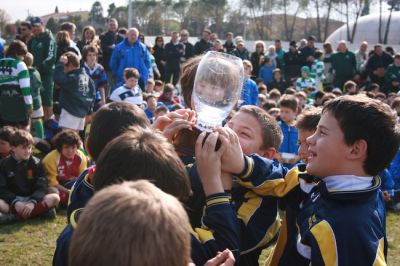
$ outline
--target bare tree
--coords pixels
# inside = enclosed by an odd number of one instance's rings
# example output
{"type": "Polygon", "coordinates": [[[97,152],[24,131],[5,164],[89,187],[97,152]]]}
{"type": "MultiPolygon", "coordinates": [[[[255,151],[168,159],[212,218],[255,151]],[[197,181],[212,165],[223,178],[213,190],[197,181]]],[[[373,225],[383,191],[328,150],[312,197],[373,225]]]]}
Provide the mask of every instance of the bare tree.
{"type": "Polygon", "coordinates": [[[0,32],[4,32],[4,28],[8,22],[9,23],[11,21],[11,17],[4,9],[0,9],[0,32]]]}

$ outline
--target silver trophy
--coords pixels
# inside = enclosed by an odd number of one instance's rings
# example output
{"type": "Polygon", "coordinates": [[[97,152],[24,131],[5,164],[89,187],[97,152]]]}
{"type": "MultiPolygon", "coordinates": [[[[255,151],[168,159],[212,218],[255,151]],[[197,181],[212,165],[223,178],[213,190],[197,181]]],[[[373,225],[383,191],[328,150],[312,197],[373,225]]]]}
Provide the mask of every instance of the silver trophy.
{"type": "Polygon", "coordinates": [[[244,73],[242,60],[238,57],[218,52],[210,51],[202,58],[198,67],[195,78],[194,89],[192,95],[192,100],[197,116],[197,128],[202,131],[212,131],[215,127],[220,126],[229,114],[237,102],[240,97],[244,79],[244,73]]]}

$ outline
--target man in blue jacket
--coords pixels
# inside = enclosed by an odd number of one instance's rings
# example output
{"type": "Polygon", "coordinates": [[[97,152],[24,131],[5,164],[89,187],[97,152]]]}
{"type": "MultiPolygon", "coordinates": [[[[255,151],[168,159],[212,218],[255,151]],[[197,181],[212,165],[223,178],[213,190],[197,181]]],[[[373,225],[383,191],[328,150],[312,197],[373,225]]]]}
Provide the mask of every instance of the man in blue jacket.
{"type": "Polygon", "coordinates": [[[140,75],[139,85],[143,91],[148,78],[152,71],[150,55],[145,45],[138,40],[139,33],[138,29],[134,28],[130,28],[127,33],[126,38],[122,42],[117,45],[113,51],[110,62],[110,66],[114,74],[117,84],[123,81],[123,72],[125,68],[135,68],[139,71],[140,75]]]}

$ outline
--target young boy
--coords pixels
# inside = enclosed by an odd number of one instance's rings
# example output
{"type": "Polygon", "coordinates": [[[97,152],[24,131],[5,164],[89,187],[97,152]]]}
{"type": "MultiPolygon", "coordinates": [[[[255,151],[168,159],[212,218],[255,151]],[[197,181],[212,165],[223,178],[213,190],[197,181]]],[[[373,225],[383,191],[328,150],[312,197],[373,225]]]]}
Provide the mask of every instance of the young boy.
{"type": "Polygon", "coordinates": [[[295,87],[297,91],[303,90],[307,90],[310,87],[315,87],[318,89],[320,89],[316,87],[315,80],[311,77],[311,73],[310,70],[308,66],[303,66],[301,69],[301,77],[300,77],[296,80],[295,87]]]}
{"type": "Polygon", "coordinates": [[[26,219],[47,213],[49,217],[55,217],[55,211],[54,207],[57,206],[60,200],[59,196],[55,194],[47,194],[47,178],[38,159],[31,155],[32,151],[33,139],[29,132],[22,130],[16,130],[10,139],[10,144],[12,152],[11,156],[5,159],[0,162],[0,214],[0,223],[9,223],[18,220],[26,219]]]}
{"type": "Polygon", "coordinates": [[[132,181],[107,187],[96,193],[87,205],[79,220],[79,224],[72,237],[69,255],[71,266],[88,265],[176,265],[189,266],[190,259],[190,238],[189,231],[190,225],[185,211],[180,202],[174,197],[164,192],[146,180],[132,181]],[[157,249],[157,256],[151,255],[157,249]]]}
{"type": "Polygon", "coordinates": [[[60,61],[56,66],[54,74],[54,82],[58,84],[61,88],[60,95],[61,116],[60,117],[59,126],[64,129],[69,129],[77,131],[83,130],[85,126],[85,117],[92,109],[95,98],[96,92],[94,83],[86,73],[84,69],[80,67],[80,62],[78,56],[72,52],[68,52],[60,57],[60,61]]]}
{"type": "Polygon", "coordinates": [[[250,61],[248,60],[244,60],[243,63],[245,79],[242,90],[240,100],[243,101],[240,106],[249,105],[253,105],[257,106],[258,104],[258,89],[256,83],[251,79],[252,65],[250,61]]]}
{"type": "Polygon", "coordinates": [[[326,81],[325,70],[324,62],[321,59],[323,55],[322,51],[318,50],[316,50],[314,54],[314,59],[311,66],[311,76],[314,78],[315,86],[318,90],[323,90],[323,85],[326,81]]]}
{"type": "Polygon", "coordinates": [[[44,131],[42,118],[44,115],[41,98],[40,92],[44,89],[41,80],[40,73],[32,66],[34,60],[32,54],[28,52],[24,57],[24,61],[28,69],[30,78],[30,85],[33,102],[33,111],[31,115],[32,120],[31,122],[35,131],[36,138],[44,139],[44,131]]]}
{"type": "Polygon", "coordinates": [[[127,102],[136,105],[141,105],[143,102],[142,92],[138,84],[140,76],[139,72],[134,68],[126,68],[124,71],[124,81],[125,81],[124,85],[120,87],[113,91],[109,99],[114,102],[127,102]]]}
{"type": "Polygon", "coordinates": [[[278,161],[283,164],[287,167],[291,168],[299,159],[298,154],[298,147],[297,143],[298,133],[297,129],[295,126],[295,122],[298,106],[298,101],[296,97],[291,95],[287,95],[282,97],[281,101],[279,102],[280,110],[280,115],[281,121],[279,121],[279,124],[283,133],[283,141],[281,147],[280,145],[279,153],[277,156],[278,161]]]}
{"type": "MultiPolygon", "coordinates": [[[[367,98],[363,96],[342,96],[327,103],[323,110],[316,132],[306,140],[309,148],[307,172],[321,179],[318,184],[311,185],[300,181],[300,188],[306,192],[306,197],[301,203],[296,205],[301,209],[296,219],[299,230],[296,247],[297,253],[286,257],[287,265],[353,265],[386,265],[386,259],[387,245],[385,227],[385,211],[382,193],[379,189],[380,185],[380,178],[376,175],[387,166],[399,148],[399,135],[395,119],[389,107],[376,100],[367,98]]],[[[249,187],[261,182],[259,172],[271,172],[260,163],[248,158],[235,160],[233,155],[224,159],[230,162],[231,169],[222,168],[226,171],[240,172],[239,168],[243,169],[243,173],[250,173],[240,177],[249,187]]],[[[284,179],[289,180],[287,174],[284,179]]]]}
{"type": "MultiPolygon", "coordinates": [[[[151,126],[147,118],[143,111],[138,107],[129,103],[123,102],[118,102],[105,105],[97,111],[93,118],[89,135],[86,141],[86,150],[91,158],[96,161],[102,151],[108,142],[125,132],[129,126],[136,125],[145,128],[151,126]]],[[[68,249],[69,243],[73,230],[71,223],[74,223],[73,215],[76,210],[83,208],[92,196],[94,192],[92,183],[93,177],[96,167],[92,166],[82,172],[76,181],[70,192],[70,199],[67,211],[67,218],[68,224],[64,229],[57,240],[57,245],[53,260],[53,265],[68,265],[68,249]]]]}
{"type": "Polygon", "coordinates": [[[93,81],[95,86],[96,92],[96,98],[94,107],[92,111],[96,111],[102,106],[106,103],[106,99],[108,95],[105,94],[105,89],[107,85],[107,78],[106,73],[103,66],[97,63],[98,53],[98,48],[94,45],[88,45],[84,47],[83,52],[84,70],[85,68],[86,73],[93,81]]]}
{"type": "Polygon", "coordinates": [[[155,95],[151,94],[149,95],[148,95],[146,99],[147,105],[147,107],[144,111],[146,115],[150,122],[151,123],[153,123],[154,119],[155,112],[157,108],[157,98],[155,95]]]}
{"type": "Polygon", "coordinates": [[[155,81],[152,79],[148,79],[145,87],[145,93],[150,94],[156,93],[155,92],[154,88],[155,86],[155,81]]]}
{"type": "Polygon", "coordinates": [[[175,89],[173,84],[169,83],[167,83],[164,88],[163,92],[159,98],[158,97],[158,102],[161,102],[168,107],[169,110],[171,110],[172,106],[175,104],[179,104],[180,102],[179,97],[175,95],[175,89]]]}
{"type": "Polygon", "coordinates": [[[55,193],[59,195],[63,206],[67,206],[71,187],[81,173],[87,166],[87,158],[79,149],[81,145],[81,141],[79,135],[73,131],[62,131],[55,136],[54,141],[56,149],[49,153],[42,161],[43,167],[47,174],[48,178],[49,190],[51,193],[55,193]]]}
{"type": "Polygon", "coordinates": [[[11,155],[11,151],[10,140],[13,135],[14,134],[16,129],[13,127],[7,126],[3,126],[5,127],[0,128],[0,160],[4,159],[10,156],[11,155]]]}
{"type": "Polygon", "coordinates": [[[275,68],[276,67],[272,60],[268,57],[265,57],[263,63],[262,67],[260,69],[260,73],[259,71],[258,77],[262,79],[265,85],[268,86],[268,82],[269,83],[273,81],[273,71],[275,68]]]}

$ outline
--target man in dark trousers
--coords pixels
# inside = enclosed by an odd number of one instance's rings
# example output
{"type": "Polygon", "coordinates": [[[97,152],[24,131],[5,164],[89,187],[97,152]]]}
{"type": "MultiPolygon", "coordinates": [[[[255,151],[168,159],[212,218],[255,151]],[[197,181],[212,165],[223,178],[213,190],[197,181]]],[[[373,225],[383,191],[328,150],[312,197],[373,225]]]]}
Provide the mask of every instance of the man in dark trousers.
{"type": "Polygon", "coordinates": [[[180,58],[183,57],[184,53],[184,46],[183,44],[179,42],[179,33],[177,32],[172,32],[171,39],[171,41],[165,45],[165,56],[166,60],[165,73],[165,82],[168,83],[173,83],[175,86],[178,81],[179,79],[180,65],[180,58]]]}
{"type": "MultiPolygon", "coordinates": [[[[102,64],[107,74],[107,78],[109,82],[109,87],[115,86],[115,80],[110,65],[110,61],[113,50],[116,44],[117,44],[123,40],[123,37],[121,36],[117,33],[118,27],[118,21],[113,18],[109,20],[108,25],[108,31],[100,35],[101,47],[103,54],[102,64]]],[[[110,91],[110,88],[106,91],[106,96],[108,96],[110,91]]]]}
{"type": "Polygon", "coordinates": [[[302,54],[303,61],[303,65],[306,65],[311,68],[311,65],[314,60],[314,54],[316,50],[315,43],[316,38],[312,35],[308,37],[307,44],[306,46],[300,49],[300,51],[302,54]]]}

